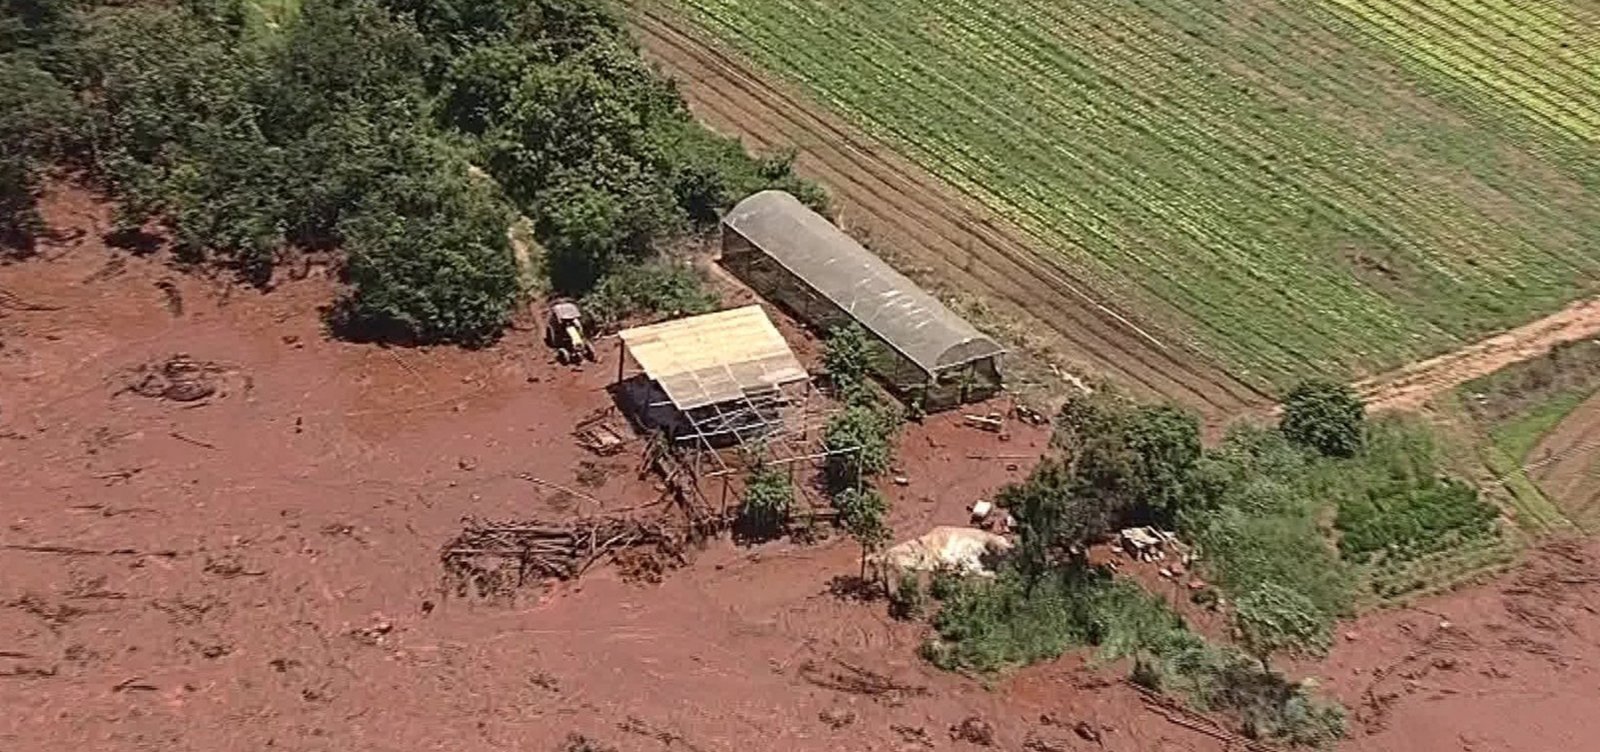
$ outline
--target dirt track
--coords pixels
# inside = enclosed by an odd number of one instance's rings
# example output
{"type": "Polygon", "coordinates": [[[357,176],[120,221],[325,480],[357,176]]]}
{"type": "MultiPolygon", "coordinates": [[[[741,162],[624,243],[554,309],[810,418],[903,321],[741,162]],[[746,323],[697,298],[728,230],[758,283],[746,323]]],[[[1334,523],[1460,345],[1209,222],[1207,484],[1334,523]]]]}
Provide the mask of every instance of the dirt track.
{"type": "Polygon", "coordinates": [[[1372,410],[1400,410],[1417,409],[1437,395],[1512,364],[1538,357],[1557,345],[1600,335],[1600,297],[1577,302],[1554,314],[1490,337],[1453,352],[1418,362],[1357,384],[1357,388],[1372,410]]]}
{"type": "Polygon", "coordinates": [[[1110,307],[1095,300],[1085,286],[1036,258],[1036,240],[960,196],[954,189],[797,96],[772,83],[645,0],[634,7],[635,31],[646,53],[678,82],[694,113],[713,129],[738,138],[759,151],[797,150],[799,171],[829,188],[845,224],[903,267],[942,289],[976,295],[1040,340],[1076,374],[1107,377],[1146,396],[1158,395],[1180,401],[1216,419],[1268,403],[1263,393],[1174,345],[1164,344],[1110,307]]]}

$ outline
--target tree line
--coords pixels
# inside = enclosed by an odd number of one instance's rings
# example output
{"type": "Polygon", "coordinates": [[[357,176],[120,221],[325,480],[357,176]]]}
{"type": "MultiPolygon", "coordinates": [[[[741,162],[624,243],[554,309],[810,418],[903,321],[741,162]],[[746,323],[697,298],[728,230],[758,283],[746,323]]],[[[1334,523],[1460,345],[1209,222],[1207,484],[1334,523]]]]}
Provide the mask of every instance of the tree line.
{"type": "Polygon", "coordinates": [[[0,241],[22,255],[43,229],[35,206],[42,179],[51,169],[75,169],[118,199],[118,229],[131,232],[157,221],[183,261],[224,266],[253,284],[266,285],[288,252],[329,252],[343,260],[348,289],[334,309],[334,324],[354,336],[425,342],[483,343],[502,330],[521,291],[506,231],[518,214],[529,217],[549,284],[560,293],[583,296],[619,273],[650,265],[663,241],[709,227],[730,204],[756,190],[778,186],[821,208],[822,192],[795,176],[786,157],[758,159],[694,122],[676,88],[640,57],[621,18],[600,0],[199,0],[112,2],[101,0],[0,0],[0,241]]]}

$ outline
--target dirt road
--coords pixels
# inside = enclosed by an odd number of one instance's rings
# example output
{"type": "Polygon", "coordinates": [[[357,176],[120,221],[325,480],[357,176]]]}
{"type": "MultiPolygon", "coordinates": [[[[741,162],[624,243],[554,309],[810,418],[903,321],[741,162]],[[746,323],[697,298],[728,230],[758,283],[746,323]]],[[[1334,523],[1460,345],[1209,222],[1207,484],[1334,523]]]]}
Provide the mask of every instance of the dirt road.
{"type": "Polygon", "coordinates": [[[1490,337],[1453,352],[1418,362],[1357,384],[1357,388],[1372,410],[1402,410],[1417,409],[1435,396],[1512,364],[1540,356],[1559,344],[1600,336],[1600,297],[1577,302],[1554,314],[1490,337]]]}
{"type": "Polygon", "coordinates": [[[1095,299],[1086,286],[1036,257],[1038,241],[983,209],[946,184],[808,102],[778,86],[645,0],[634,5],[635,30],[646,54],[675,79],[697,117],[717,131],[740,138],[748,147],[765,152],[795,149],[800,172],[823,183],[831,191],[844,224],[904,269],[938,289],[976,296],[1035,338],[1079,375],[1108,377],[1141,395],[1174,399],[1217,419],[1269,401],[1264,394],[1192,354],[1147,333],[1121,311],[1095,299]]]}

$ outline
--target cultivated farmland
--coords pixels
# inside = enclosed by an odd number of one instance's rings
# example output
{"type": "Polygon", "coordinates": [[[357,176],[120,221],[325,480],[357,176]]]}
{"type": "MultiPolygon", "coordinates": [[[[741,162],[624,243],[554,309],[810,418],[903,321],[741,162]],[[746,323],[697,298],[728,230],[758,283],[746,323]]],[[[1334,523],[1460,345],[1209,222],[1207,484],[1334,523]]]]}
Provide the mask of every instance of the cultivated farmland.
{"type": "Polygon", "coordinates": [[[1041,258],[1170,341],[1198,349],[1256,384],[1281,384],[1307,371],[1364,375],[1447,349],[1552,310],[1595,289],[1600,258],[1600,114],[1596,13],[1567,0],[1329,0],[1298,4],[1204,0],[851,0],[673,0],[671,8],[1036,237],[1041,258]]]}

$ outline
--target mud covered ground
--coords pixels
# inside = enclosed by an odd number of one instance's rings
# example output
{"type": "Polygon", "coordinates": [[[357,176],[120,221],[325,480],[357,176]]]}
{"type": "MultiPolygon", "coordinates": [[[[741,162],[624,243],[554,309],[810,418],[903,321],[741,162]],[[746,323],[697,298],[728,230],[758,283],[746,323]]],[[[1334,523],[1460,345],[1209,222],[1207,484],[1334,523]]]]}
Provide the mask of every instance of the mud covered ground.
{"type": "MultiPolygon", "coordinates": [[[[638,476],[636,451],[599,459],[572,444],[571,425],[607,403],[616,341],[602,341],[600,364],[578,372],[554,365],[532,331],[516,331],[491,350],[393,349],[328,341],[318,316],[335,286],[316,270],[265,295],[172,270],[160,259],[107,248],[108,210],[83,192],[58,188],[45,204],[57,236],[35,259],[0,270],[0,628],[0,750],[556,750],[574,732],[621,750],[847,750],[980,749],[950,731],[971,716],[993,725],[995,750],[1220,750],[1222,743],[1152,715],[1113,667],[1090,668],[1080,656],[987,683],[929,670],[914,656],[918,629],[888,619],[882,604],[857,604],[829,594],[830,580],[855,571],[857,553],[850,541],[740,548],[718,541],[656,585],[625,582],[607,567],[571,585],[527,589],[513,603],[480,603],[443,589],[438,553],[466,516],[557,519],[644,504],[659,496],[653,478],[638,476]]],[[[1539,554],[1531,574],[1353,624],[1327,666],[1305,667],[1358,710],[1353,748],[1557,750],[1600,732],[1600,717],[1583,711],[1600,690],[1591,667],[1600,650],[1592,549],[1571,546],[1539,554]]],[[[902,438],[893,523],[901,537],[962,519],[964,505],[1023,473],[1045,445],[1043,430],[1017,427],[1007,442],[943,416],[910,428],[902,438]]]]}

